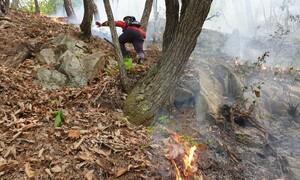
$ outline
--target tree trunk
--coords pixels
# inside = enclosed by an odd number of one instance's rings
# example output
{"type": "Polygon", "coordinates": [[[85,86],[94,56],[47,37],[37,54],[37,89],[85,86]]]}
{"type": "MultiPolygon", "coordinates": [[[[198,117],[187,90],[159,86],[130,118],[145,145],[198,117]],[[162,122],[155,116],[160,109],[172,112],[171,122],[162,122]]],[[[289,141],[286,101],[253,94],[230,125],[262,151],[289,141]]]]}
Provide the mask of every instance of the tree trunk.
{"type": "Polygon", "coordinates": [[[40,9],[39,5],[38,0],[34,0],[35,6],[35,12],[36,14],[40,14],[40,9]]]}
{"type": "Polygon", "coordinates": [[[7,9],[10,7],[10,0],[5,0],[5,5],[7,9]]]}
{"type": "Polygon", "coordinates": [[[165,0],[166,12],[166,23],[165,30],[163,36],[163,52],[166,52],[172,39],[176,28],[179,20],[179,4],[178,0],[165,0]]]}
{"type": "Polygon", "coordinates": [[[139,84],[134,88],[125,101],[124,108],[125,115],[129,117],[129,121],[135,124],[149,124],[151,120],[160,109],[166,105],[174,91],[185,68],[189,58],[196,44],[198,36],[201,32],[203,24],[209,12],[212,0],[189,0],[186,6],[184,12],[188,12],[181,18],[173,35],[168,48],[155,66],[149,70],[147,74],[139,84]]]}
{"type": "Polygon", "coordinates": [[[14,10],[18,9],[19,5],[19,0],[13,0],[11,5],[11,9],[15,9],[14,10]]]}
{"type": "Polygon", "coordinates": [[[92,0],[83,0],[84,2],[84,15],[82,23],[81,22],[80,27],[83,37],[83,39],[88,42],[89,42],[92,36],[91,30],[91,26],[93,18],[92,4],[92,0]]]}
{"type": "Polygon", "coordinates": [[[153,3],[153,0],[146,0],[144,9],[143,14],[141,20],[141,27],[146,33],[147,29],[148,23],[149,22],[149,18],[150,16],[153,3]]]}
{"type": "Polygon", "coordinates": [[[110,29],[112,37],[113,42],[117,56],[118,66],[119,64],[120,79],[122,87],[125,92],[129,92],[130,86],[126,71],[125,66],[123,62],[123,58],[122,56],[118,38],[118,36],[115,25],[112,10],[110,5],[109,0],[103,0],[105,8],[109,22],[110,29]]]}
{"type": "Polygon", "coordinates": [[[71,0],[64,0],[64,5],[68,19],[71,20],[76,20],[77,18],[74,10],[72,4],[71,0]]]}
{"type": "Polygon", "coordinates": [[[10,54],[14,55],[12,56],[9,55],[6,59],[4,63],[5,66],[17,68],[16,67],[23,62],[28,58],[32,57],[34,53],[34,46],[27,42],[23,42],[15,47],[9,54],[10,54]]]}
{"type": "Polygon", "coordinates": [[[93,8],[94,19],[95,21],[99,21],[100,23],[100,16],[98,8],[94,0],[92,0],[93,8]]]}

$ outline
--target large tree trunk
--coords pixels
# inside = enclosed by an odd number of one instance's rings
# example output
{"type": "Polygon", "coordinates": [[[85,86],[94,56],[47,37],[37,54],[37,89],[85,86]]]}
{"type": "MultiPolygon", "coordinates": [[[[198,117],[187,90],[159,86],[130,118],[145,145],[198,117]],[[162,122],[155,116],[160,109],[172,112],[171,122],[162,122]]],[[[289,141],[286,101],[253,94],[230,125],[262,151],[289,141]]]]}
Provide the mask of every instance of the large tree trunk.
{"type": "Polygon", "coordinates": [[[148,74],[143,79],[132,91],[128,96],[123,107],[125,115],[129,117],[129,121],[135,124],[149,124],[155,115],[169,100],[171,95],[177,85],[190,56],[196,44],[199,35],[202,29],[203,24],[209,12],[212,0],[189,0],[185,7],[184,16],[181,18],[173,35],[169,46],[157,64],[157,65],[150,69],[148,74]]]}
{"type": "Polygon", "coordinates": [[[149,23],[149,18],[150,16],[153,3],[153,0],[146,0],[144,9],[143,14],[141,20],[141,25],[142,29],[146,32],[147,31],[148,21],[149,23]]]}
{"type": "Polygon", "coordinates": [[[84,2],[84,15],[82,23],[81,22],[80,27],[83,37],[83,39],[88,42],[89,42],[92,36],[91,30],[91,26],[93,18],[93,11],[92,0],[83,0],[84,2]]]}
{"type": "Polygon", "coordinates": [[[122,87],[125,92],[129,92],[130,86],[126,71],[125,66],[123,62],[123,58],[121,53],[121,49],[119,43],[118,36],[115,25],[112,10],[110,5],[109,0],[103,0],[105,7],[105,8],[109,22],[110,29],[114,46],[116,51],[118,64],[119,65],[120,79],[122,87]]]}
{"type": "Polygon", "coordinates": [[[170,43],[172,39],[177,25],[179,20],[179,4],[178,0],[165,0],[166,12],[166,23],[165,30],[163,36],[163,52],[166,52],[170,43]]]}
{"type": "Polygon", "coordinates": [[[71,20],[76,20],[77,18],[74,10],[72,4],[71,0],[64,0],[64,5],[68,19],[71,20]]]}
{"type": "Polygon", "coordinates": [[[8,8],[9,8],[9,4],[6,3],[8,2],[4,0],[0,0],[0,15],[2,15],[6,13],[8,8]]]}

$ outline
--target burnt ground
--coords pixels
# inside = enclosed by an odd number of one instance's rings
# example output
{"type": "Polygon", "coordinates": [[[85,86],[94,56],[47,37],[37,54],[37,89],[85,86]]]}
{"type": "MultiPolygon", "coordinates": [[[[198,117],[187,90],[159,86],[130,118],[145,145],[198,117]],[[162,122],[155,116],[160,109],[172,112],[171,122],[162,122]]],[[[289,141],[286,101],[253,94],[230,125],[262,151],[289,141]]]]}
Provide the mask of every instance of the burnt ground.
{"type": "MultiPolygon", "coordinates": [[[[37,62],[34,54],[30,54],[21,62],[12,69],[6,59],[17,54],[16,47],[21,44],[28,44],[32,41],[37,41],[40,47],[46,47],[51,39],[60,33],[66,33],[80,38],[79,28],[73,25],[69,25],[48,17],[16,11],[9,11],[7,15],[0,18],[0,63],[0,133],[0,175],[1,179],[127,179],[176,179],[175,162],[184,179],[272,179],[289,177],[289,171],[285,168],[286,162],[282,156],[278,156],[272,147],[268,145],[264,135],[258,132],[256,139],[249,140],[242,136],[238,139],[233,134],[228,123],[224,128],[213,121],[197,122],[193,106],[182,106],[179,111],[175,108],[156,118],[152,126],[144,127],[137,127],[128,123],[122,112],[123,101],[127,95],[120,90],[117,73],[112,73],[108,76],[102,73],[85,88],[63,88],[55,90],[46,90],[35,84],[34,79],[37,68],[41,66],[37,62]],[[192,146],[196,146],[192,168],[184,171],[182,159],[186,150],[192,146]],[[60,109],[64,112],[65,120],[58,129],[53,126],[54,117],[52,113],[60,109]],[[264,165],[271,164],[271,168],[264,165]]],[[[129,76],[135,84],[157,60],[161,54],[159,50],[159,45],[152,44],[146,49],[147,63],[143,66],[137,66],[129,71],[129,76]]],[[[106,42],[96,38],[88,44],[90,53],[104,47],[110,55],[113,48],[106,42]]]]}

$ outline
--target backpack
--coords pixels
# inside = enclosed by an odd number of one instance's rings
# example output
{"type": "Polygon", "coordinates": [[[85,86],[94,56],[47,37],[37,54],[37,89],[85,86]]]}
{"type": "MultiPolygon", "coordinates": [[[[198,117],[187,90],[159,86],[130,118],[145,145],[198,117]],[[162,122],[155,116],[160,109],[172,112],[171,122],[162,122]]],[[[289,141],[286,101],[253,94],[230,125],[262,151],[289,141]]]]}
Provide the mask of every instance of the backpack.
{"type": "Polygon", "coordinates": [[[139,28],[140,26],[141,28],[141,26],[140,22],[136,21],[134,21],[130,23],[131,24],[127,26],[135,26],[139,28]]]}

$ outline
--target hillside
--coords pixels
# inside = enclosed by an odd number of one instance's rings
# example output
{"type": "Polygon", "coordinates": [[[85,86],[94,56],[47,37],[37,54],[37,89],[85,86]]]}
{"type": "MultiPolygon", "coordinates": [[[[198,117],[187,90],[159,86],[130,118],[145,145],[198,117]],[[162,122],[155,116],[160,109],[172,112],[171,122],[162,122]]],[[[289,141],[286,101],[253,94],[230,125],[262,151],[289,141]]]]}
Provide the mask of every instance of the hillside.
{"type": "MultiPolygon", "coordinates": [[[[300,71],[296,69],[287,70],[267,68],[263,70],[250,63],[243,64],[237,59],[225,56],[221,51],[227,37],[220,33],[206,30],[185,71],[180,84],[176,90],[177,96],[172,107],[162,110],[148,127],[130,125],[122,113],[123,102],[127,94],[121,91],[117,70],[112,70],[115,66],[110,62],[86,85],[82,87],[63,86],[59,88],[48,89],[36,83],[38,69],[48,69],[55,68],[55,64],[41,64],[36,55],[43,49],[51,48],[58,52],[63,50],[53,45],[52,39],[64,34],[80,40],[80,30],[77,25],[67,24],[63,18],[53,18],[11,10],[4,17],[0,17],[0,133],[0,179],[7,179],[167,179],[227,179],[289,179],[299,172],[298,163],[299,157],[299,113],[294,105],[299,99],[299,83],[300,71]],[[259,106],[250,106],[246,108],[233,103],[227,103],[237,95],[246,95],[247,99],[255,98],[259,106]],[[61,120],[65,116],[60,127],[55,127],[54,123],[57,118],[61,120]],[[220,110],[212,119],[207,118],[206,114],[220,110]],[[290,93],[290,104],[286,104],[286,92],[290,93]],[[292,107],[295,113],[291,117],[287,114],[292,107]],[[241,80],[249,86],[248,91],[245,90],[241,80]],[[271,113],[263,118],[262,113],[271,113]],[[255,89],[259,85],[263,89],[255,89]]],[[[161,56],[160,44],[147,44],[145,53],[147,58],[145,65],[136,65],[127,72],[133,86],[140,80],[161,56]]],[[[92,54],[101,49],[104,53],[103,57],[114,59],[113,46],[103,39],[94,37],[84,48],[85,54],[92,54]]],[[[135,58],[134,50],[129,45],[130,55],[135,58]]]]}
{"type": "MultiPolygon", "coordinates": [[[[145,128],[129,125],[123,117],[121,109],[123,100],[126,96],[119,88],[117,73],[110,76],[100,75],[89,86],[82,88],[63,88],[55,90],[47,90],[34,83],[36,71],[41,65],[37,61],[34,53],[43,47],[51,46],[49,40],[61,33],[66,33],[80,39],[78,27],[63,23],[63,19],[59,19],[10,10],[5,17],[1,17],[0,24],[1,41],[0,46],[0,87],[1,151],[2,155],[0,162],[1,179],[26,179],[34,177],[41,179],[81,179],[85,178],[90,179],[94,178],[101,179],[105,178],[112,179],[119,177],[123,179],[137,179],[144,174],[149,174],[151,164],[148,159],[146,152],[142,150],[141,146],[146,144],[146,135],[145,128]],[[66,118],[61,127],[54,128],[54,119],[52,112],[62,109],[66,118]],[[35,45],[33,51],[27,51],[33,41],[35,45]]],[[[94,39],[88,46],[88,51],[93,52],[99,47],[107,49],[108,53],[113,50],[108,43],[100,39],[94,39]]],[[[136,80],[144,73],[139,72],[136,80]]],[[[147,64],[151,61],[151,53],[147,64]]],[[[153,52],[154,57],[159,53],[153,52]]]]}

